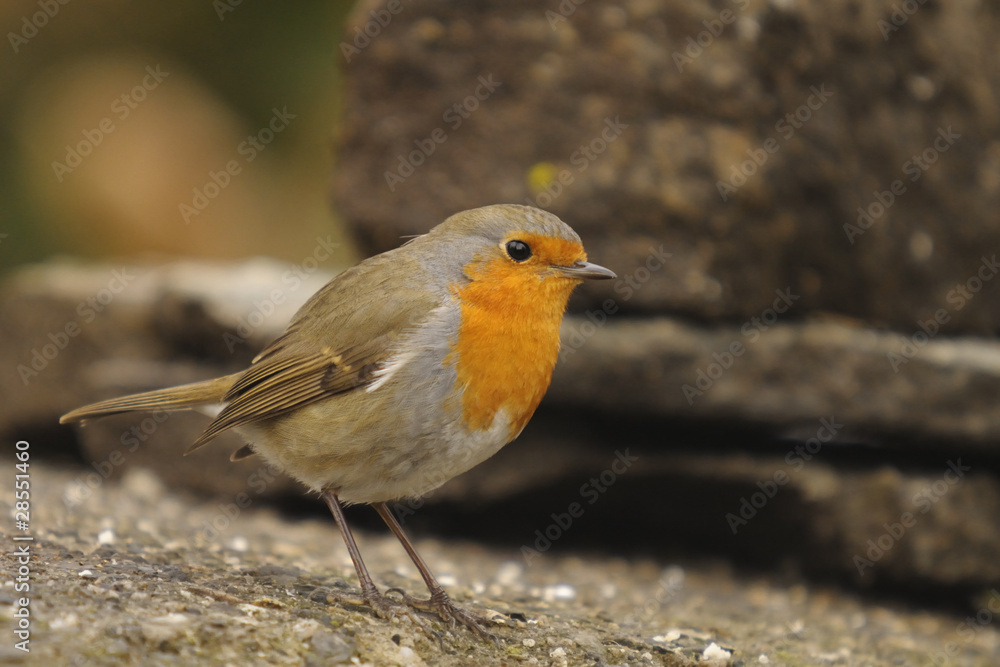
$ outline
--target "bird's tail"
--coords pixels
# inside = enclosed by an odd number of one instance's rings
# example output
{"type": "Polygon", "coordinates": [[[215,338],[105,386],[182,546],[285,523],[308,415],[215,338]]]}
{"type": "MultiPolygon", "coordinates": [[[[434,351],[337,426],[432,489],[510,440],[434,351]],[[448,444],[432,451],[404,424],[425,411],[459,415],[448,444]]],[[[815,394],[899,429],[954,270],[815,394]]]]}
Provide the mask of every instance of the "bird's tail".
{"type": "Polygon", "coordinates": [[[152,410],[174,411],[189,409],[195,406],[222,402],[225,395],[242,373],[238,373],[219,378],[175,387],[141,393],[121,397],[98,402],[75,409],[59,418],[61,424],[126,412],[152,410]]]}

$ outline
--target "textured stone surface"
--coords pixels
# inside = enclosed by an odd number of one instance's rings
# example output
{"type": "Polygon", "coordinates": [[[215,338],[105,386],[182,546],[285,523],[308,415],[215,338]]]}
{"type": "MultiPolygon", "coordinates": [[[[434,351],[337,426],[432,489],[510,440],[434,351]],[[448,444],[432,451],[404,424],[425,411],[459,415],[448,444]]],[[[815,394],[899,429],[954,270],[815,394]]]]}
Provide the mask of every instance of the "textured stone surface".
{"type": "Polygon", "coordinates": [[[667,317],[661,318],[612,318],[599,327],[583,318],[566,322],[561,366],[557,369],[550,395],[552,401],[576,406],[591,405],[611,412],[628,411],[672,417],[735,419],[794,427],[834,416],[856,438],[884,435],[908,436],[906,447],[934,447],[933,439],[953,441],[936,445],[947,451],[958,442],[991,453],[1000,434],[1000,412],[996,411],[994,398],[1000,390],[1000,346],[993,340],[970,337],[937,339],[917,345],[909,338],[840,321],[773,324],[769,327],[699,326],[667,317]]]}
{"type": "MultiPolygon", "coordinates": [[[[895,30],[885,28],[898,4],[873,0],[777,2],[667,0],[541,4],[525,1],[409,4],[345,67],[348,96],[332,202],[371,251],[392,247],[399,235],[418,233],[452,212],[494,202],[539,202],[579,230],[592,256],[627,277],[637,273],[660,244],[672,257],[620,306],[633,312],[683,312],[702,319],[741,320],[757,314],[772,301],[775,288],[802,295],[793,317],[825,310],[910,332],[941,308],[948,312],[947,332],[994,333],[1000,315],[992,281],[970,299],[958,292],[1000,248],[995,212],[1000,204],[1000,145],[997,141],[1000,60],[985,58],[1000,27],[1000,17],[988,4],[924,3],[895,30]],[[844,228],[857,222],[859,206],[879,213],[876,192],[890,205],[860,236],[844,228]],[[385,180],[422,145],[428,156],[401,182],[385,180]],[[473,110],[457,116],[452,106],[476,94],[481,76],[503,83],[466,106],[473,110]],[[723,199],[718,186],[755,155],[745,169],[753,173],[723,199]],[[608,119],[628,126],[609,132],[608,119]],[[445,141],[427,144],[439,128],[445,141]]],[[[364,26],[379,1],[360,6],[347,25],[364,26]]],[[[603,286],[588,286],[589,306],[603,300],[603,286]]]]}
{"type": "MultiPolygon", "coordinates": [[[[462,604],[502,622],[493,626],[498,645],[476,641],[468,632],[428,619],[443,638],[438,643],[407,619],[380,621],[363,608],[326,601],[326,592],[342,596],[357,593],[349,558],[330,519],[282,515],[256,504],[238,513],[220,533],[206,540],[200,527],[220,516],[220,508],[167,490],[151,472],[133,468],[122,480],[101,486],[86,503],[67,509],[59,499],[75,473],[52,467],[32,458],[31,590],[16,595],[10,587],[0,593],[0,627],[11,628],[16,597],[31,597],[31,653],[25,656],[5,641],[0,657],[15,664],[137,665],[162,664],[359,664],[752,665],[921,665],[944,659],[960,665],[990,665],[1000,647],[997,625],[890,604],[871,606],[826,587],[814,587],[789,576],[783,583],[736,575],[727,567],[709,562],[614,557],[545,555],[525,568],[516,549],[418,539],[419,548],[462,604]]],[[[391,535],[360,532],[360,547],[379,585],[420,591],[420,579],[391,535]]],[[[21,566],[9,549],[0,558],[8,572],[21,566]]],[[[975,603],[989,615],[991,598],[985,594],[975,603]]],[[[5,516],[13,509],[5,496],[0,503],[5,516]]],[[[12,536],[5,527],[0,536],[8,545],[12,536]]]]}

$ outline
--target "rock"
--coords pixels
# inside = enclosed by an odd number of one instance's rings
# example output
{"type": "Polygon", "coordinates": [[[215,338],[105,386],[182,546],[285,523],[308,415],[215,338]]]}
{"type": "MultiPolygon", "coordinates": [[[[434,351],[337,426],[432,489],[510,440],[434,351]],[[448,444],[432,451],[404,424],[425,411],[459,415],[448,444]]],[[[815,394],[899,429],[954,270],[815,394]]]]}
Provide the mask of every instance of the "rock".
{"type": "MultiPolygon", "coordinates": [[[[68,664],[251,663],[293,665],[353,660],[363,664],[421,664],[458,665],[532,661],[568,665],[643,664],[679,667],[732,658],[731,664],[820,664],[839,661],[884,666],[946,660],[958,656],[972,664],[988,664],[1000,639],[995,623],[975,621],[991,611],[992,598],[982,596],[971,619],[884,603],[874,608],[829,587],[813,587],[794,578],[783,582],[736,575],[728,568],[701,558],[667,562],[640,557],[546,554],[528,568],[511,565],[520,555],[508,548],[475,546],[470,543],[417,539],[418,548],[434,570],[450,580],[449,591],[460,604],[490,618],[498,643],[477,640],[471,633],[425,616],[440,637],[428,635],[409,619],[381,620],[367,609],[340,601],[358,593],[353,569],[332,520],[279,514],[259,505],[246,509],[218,539],[204,541],[198,527],[218,511],[214,504],[169,491],[157,498],[131,494],[129,476],[102,486],[74,512],[65,512],[59,496],[74,474],[39,461],[32,464],[32,542],[23,542],[33,585],[26,593],[32,621],[28,647],[32,663],[68,664]],[[107,517],[114,517],[121,545],[100,545],[97,538],[107,517]],[[244,552],[225,547],[227,536],[241,534],[251,546],[244,552]],[[572,589],[574,596],[547,596],[546,591],[572,589]]],[[[380,588],[396,586],[420,595],[423,584],[399,544],[384,528],[378,535],[359,531],[363,555],[380,588]]],[[[22,566],[12,548],[0,555],[5,572],[22,566]]],[[[6,599],[0,617],[12,625],[19,603],[6,599]]],[[[9,641],[0,654],[9,661],[25,658],[9,641]]],[[[2,497],[0,511],[13,511],[9,497],[2,497]]]]}
{"type": "MultiPolygon", "coordinates": [[[[492,202],[531,203],[551,210],[579,230],[592,257],[622,275],[615,292],[622,310],[638,314],[682,313],[704,321],[737,322],[758,314],[783,289],[802,296],[790,316],[798,320],[816,312],[837,313],[910,333],[940,310],[948,317],[943,332],[992,335],[1000,318],[1000,300],[994,299],[1000,231],[993,222],[1000,199],[1000,146],[997,142],[1000,60],[982,58],[1000,27],[1000,17],[984,8],[918,3],[912,16],[882,2],[754,3],[736,0],[711,6],[689,0],[630,2],[456,4],[439,0],[405,8],[346,64],[347,101],[332,200],[369,253],[394,247],[400,235],[420,233],[453,212],[492,202]],[[642,289],[627,289],[627,279],[637,280],[642,289]]],[[[349,40],[383,3],[373,0],[356,8],[344,39],[349,40]]],[[[585,286],[583,303],[594,308],[608,295],[604,285],[585,286]]]]}
{"type": "MultiPolygon", "coordinates": [[[[1000,572],[993,555],[1000,552],[1000,537],[991,527],[1000,496],[1000,480],[988,464],[974,464],[970,458],[962,457],[900,469],[890,465],[853,470],[836,443],[811,446],[789,442],[785,456],[729,457],[689,454],[658,456],[636,471],[640,477],[648,475],[651,466],[688,480],[662,496],[662,505],[668,508],[648,521],[650,530],[673,530],[680,541],[692,544],[727,545],[741,562],[771,567],[778,553],[791,557],[798,567],[812,575],[849,579],[863,589],[901,589],[908,585],[936,586],[954,590],[986,590],[1000,582],[1000,572]],[[700,510],[694,514],[681,503],[699,487],[707,490],[700,510]]],[[[644,459],[648,450],[636,448],[633,452],[644,459]]],[[[635,498],[621,499],[619,503],[635,502],[635,498]]]]}
{"type": "Polygon", "coordinates": [[[739,326],[696,326],[674,318],[641,318],[611,317],[596,325],[588,318],[568,319],[563,328],[564,344],[548,400],[565,406],[598,408],[610,414],[623,411],[674,418],[723,419],[816,429],[820,419],[837,421],[843,436],[878,438],[896,435],[898,448],[934,448],[955,452],[956,442],[991,453],[1000,434],[1000,414],[993,407],[992,397],[1000,391],[1000,343],[973,337],[954,338],[902,337],[897,334],[832,320],[765,325],[759,318],[739,326]]]}

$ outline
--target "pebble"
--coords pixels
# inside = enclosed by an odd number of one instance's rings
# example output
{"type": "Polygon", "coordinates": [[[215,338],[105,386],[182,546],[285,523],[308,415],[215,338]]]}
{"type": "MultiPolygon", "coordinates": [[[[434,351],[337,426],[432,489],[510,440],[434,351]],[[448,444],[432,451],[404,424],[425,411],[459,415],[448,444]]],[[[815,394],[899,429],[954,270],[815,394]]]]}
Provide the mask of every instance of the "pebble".
{"type": "Polygon", "coordinates": [[[499,566],[495,578],[496,582],[502,586],[511,586],[520,581],[523,573],[523,567],[518,563],[514,561],[506,561],[499,566]]]}
{"type": "Polygon", "coordinates": [[[193,619],[183,614],[175,613],[169,613],[164,615],[151,618],[139,624],[142,636],[145,640],[154,643],[176,640],[193,624],[193,619]]]}
{"type": "Polygon", "coordinates": [[[714,666],[723,667],[729,663],[732,656],[731,652],[721,648],[715,642],[711,642],[704,650],[702,654],[702,661],[710,664],[714,666]]]}
{"type": "Polygon", "coordinates": [[[575,588],[568,584],[556,584],[558,585],[547,586],[543,591],[543,599],[547,601],[564,600],[570,600],[575,599],[576,595],[575,588]]]}
{"type": "Polygon", "coordinates": [[[234,536],[228,543],[229,548],[235,551],[242,552],[246,552],[249,547],[249,542],[247,538],[242,536],[234,536]]]}
{"type": "Polygon", "coordinates": [[[53,629],[60,630],[67,628],[74,628],[80,625],[79,617],[74,613],[68,613],[68,614],[57,616],[51,619],[49,627],[53,629]]]}

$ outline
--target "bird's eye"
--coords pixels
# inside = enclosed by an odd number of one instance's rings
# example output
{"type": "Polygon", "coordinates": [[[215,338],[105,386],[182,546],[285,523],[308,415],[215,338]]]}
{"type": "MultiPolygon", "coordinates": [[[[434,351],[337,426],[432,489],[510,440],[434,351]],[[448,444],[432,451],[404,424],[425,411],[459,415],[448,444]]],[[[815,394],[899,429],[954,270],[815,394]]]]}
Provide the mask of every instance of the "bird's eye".
{"type": "Polygon", "coordinates": [[[514,260],[518,262],[522,262],[525,261],[531,257],[532,253],[530,246],[525,242],[518,240],[512,240],[507,243],[505,247],[508,255],[514,260]]]}

